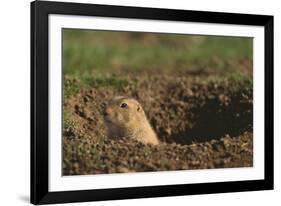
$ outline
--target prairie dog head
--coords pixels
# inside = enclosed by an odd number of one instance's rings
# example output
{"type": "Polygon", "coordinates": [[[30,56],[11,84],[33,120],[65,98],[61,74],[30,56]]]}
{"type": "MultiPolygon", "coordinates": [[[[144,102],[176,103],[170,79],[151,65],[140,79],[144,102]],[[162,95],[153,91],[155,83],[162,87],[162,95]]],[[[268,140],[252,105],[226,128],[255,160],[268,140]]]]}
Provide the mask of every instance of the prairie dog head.
{"type": "Polygon", "coordinates": [[[111,100],[105,108],[104,113],[104,119],[106,127],[107,127],[108,137],[113,138],[125,138],[123,137],[131,138],[146,144],[158,145],[159,141],[156,134],[149,123],[147,119],[143,109],[138,101],[132,98],[129,98],[121,96],[120,97],[116,97],[111,100]]]}
{"type": "Polygon", "coordinates": [[[132,129],[144,121],[146,121],[145,113],[144,113],[143,109],[138,101],[132,98],[129,98],[121,96],[120,97],[116,97],[110,100],[106,106],[104,112],[104,119],[107,126],[109,126],[119,128],[130,128],[132,129]]]}

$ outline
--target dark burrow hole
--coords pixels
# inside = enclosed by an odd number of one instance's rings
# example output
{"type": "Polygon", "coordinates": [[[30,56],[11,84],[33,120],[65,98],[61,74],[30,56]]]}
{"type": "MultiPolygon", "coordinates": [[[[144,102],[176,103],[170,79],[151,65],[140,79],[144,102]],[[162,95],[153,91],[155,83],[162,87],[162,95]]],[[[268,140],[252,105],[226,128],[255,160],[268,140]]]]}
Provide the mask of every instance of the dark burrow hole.
{"type": "Polygon", "coordinates": [[[253,106],[251,101],[244,101],[238,98],[233,98],[231,102],[227,105],[223,105],[215,99],[207,101],[203,106],[193,109],[186,113],[193,113],[194,118],[191,121],[192,126],[183,131],[173,132],[172,134],[165,138],[165,134],[158,131],[160,136],[164,137],[163,141],[168,143],[189,144],[199,142],[204,142],[209,141],[213,139],[219,139],[225,135],[229,135],[233,137],[238,136],[246,132],[253,132],[253,106]]]}

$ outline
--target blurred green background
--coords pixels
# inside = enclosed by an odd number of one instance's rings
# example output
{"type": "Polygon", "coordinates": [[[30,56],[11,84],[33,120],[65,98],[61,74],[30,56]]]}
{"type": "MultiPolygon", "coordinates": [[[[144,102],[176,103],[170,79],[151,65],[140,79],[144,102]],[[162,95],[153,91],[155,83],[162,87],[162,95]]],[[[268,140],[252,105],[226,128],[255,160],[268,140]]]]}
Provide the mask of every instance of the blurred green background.
{"type": "Polygon", "coordinates": [[[128,32],[103,31],[68,29],[63,29],[63,67],[65,75],[74,76],[87,84],[91,78],[102,78],[106,76],[107,78],[113,74],[139,73],[143,72],[152,73],[150,72],[177,74],[177,72],[189,72],[193,74],[205,72],[218,75],[226,75],[239,73],[252,76],[252,68],[253,44],[252,38],[240,37],[207,36],[191,35],[128,32]]]}

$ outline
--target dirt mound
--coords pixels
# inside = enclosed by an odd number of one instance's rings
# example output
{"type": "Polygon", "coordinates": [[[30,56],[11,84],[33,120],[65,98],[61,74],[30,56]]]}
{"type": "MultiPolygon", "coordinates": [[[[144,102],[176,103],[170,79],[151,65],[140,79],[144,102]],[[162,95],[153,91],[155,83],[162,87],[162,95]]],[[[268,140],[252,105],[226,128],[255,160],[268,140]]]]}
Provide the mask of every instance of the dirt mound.
{"type": "Polygon", "coordinates": [[[131,140],[110,140],[106,139],[97,143],[88,138],[80,139],[64,139],[64,175],[98,174],[103,173],[137,172],[172,170],[197,169],[225,168],[238,167],[247,167],[252,166],[252,133],[246,133],[236,137],[231,137],[227,135],[219,140],[212,140],[207,142],[187,145],[182,145],[173,143],[171,144],[164,143],[158,146],[144,145],[138,142],[131,140]]]}
{"type": "Polygon", "coordinates": [[[210,77],[183,77],[163,75],[142,75],[137,77],[125,76],[119,81],[111,80],[93,81],[90,87],[86,87],[76,80],[66,76],[64,86],[72,88],[73,93],[65,92],[64,104],[63,159],[63,175],[80,174],[90,174],[120,172],[193,169],[252,166],[253,155],[252,150],[252,124],[253,120],[252,95],[252,82],[246,79],[239,79],[230,77],[220,80],[210,77]],[[114,141],[106,138],[101,114],[105,103],[110,97],[121,95],[133,97],[140,101],[154,129],[163,143],[159,146],[147,146],[131,140],[122,140],[114,141]]]}

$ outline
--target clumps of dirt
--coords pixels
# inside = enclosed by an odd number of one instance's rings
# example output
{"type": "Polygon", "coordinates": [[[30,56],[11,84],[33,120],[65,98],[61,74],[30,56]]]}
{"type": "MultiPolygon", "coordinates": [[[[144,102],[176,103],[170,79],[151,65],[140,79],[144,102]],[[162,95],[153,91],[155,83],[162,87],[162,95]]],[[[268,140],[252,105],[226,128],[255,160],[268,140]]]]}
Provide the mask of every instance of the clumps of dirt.
{"type": "Polygon", "coordinates": [[[245,167],[250,167],[253,163],[253,149],[252,134],[247,132],[234,138],[227,135],[217,140],[213,140],[201,143],[186,145],[182,145],[174,143],[171,144],[163,143],[158,146],[145,145],[129,139],[113,140],[104,139],[100,142],[96,142],[88,138],[70,139],[64,139],[64,158],[63,167],[64,175],[79,175],[92,174],[111,173],[134,172],[160,171],[173,170],[202,169],[222,168],[245,167]]]}
{"type": "Polygon", "coordinates": [[[128,84],[118,87],[107,85],[98,85],[96,81],[93,86],[84,86],[76,79],[65,77],[70,87],[74,81],[75,93],[64,97],[63,165],[63,175],[84,174],[92,174],[122,172],[133,172],[167,170],[215,168],[238,167],[245,167],[252,166],[253,155],[252,150],[253,105],[252,82],[248,79],[224,78],[217,79],[212,77],[195,77],[142,74],[138,76],[123,76],[128,84]],[[140,101],[150,122],[163,143],[159,146],[151,146],[128,140],[120,140],[116,141],[107,139],[103,122],[102,111],[107,100],[118,95],[123,95],[133,97],[140,101]]]}

